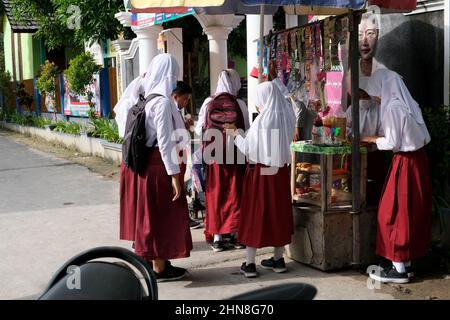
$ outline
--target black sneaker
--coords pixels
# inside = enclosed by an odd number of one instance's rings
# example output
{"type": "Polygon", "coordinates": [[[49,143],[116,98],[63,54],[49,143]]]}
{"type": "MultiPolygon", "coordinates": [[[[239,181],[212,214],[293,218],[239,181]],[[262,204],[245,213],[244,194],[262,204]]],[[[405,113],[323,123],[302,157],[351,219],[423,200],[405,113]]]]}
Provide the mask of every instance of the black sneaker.
{"type": "Polygon", "coordinates": [[[236,237],[234,236],[232,236],[229,241],[230,246],[234,248],[235,249],[245,249],[246,247],[245,245],[238,242],[236,237]]]}
{"type": "Polygon", "coordinates": [[[379,281],[383,283],[396,283],[401,284],[410,282],[410,278],[409,278],[407,273],[400,273],[396,270],[394,266],[392,264],[392,266],[385,268],[380,267],[370,273],[369,272],[369,277],[377,281],[379,281]]]}
{"type": "Polygon", "coordinates": [[[168,261],[167,260],[165,269],[160,273],[155,272],[157,282],[162,282],[173,281],[178,280],[182,278],[186,275],[187,270],[183,268],[177,267],[172,266],[170,262],[168,261]]]}
{"type": "Polygon", "coordinates": [[[224,245],[223,241],[214,241],[212,245],[211,246],[212,250],[215,252],[219,252],[224,250],[224,245]]]}
{"type": "Polygon", "coordinates": [[[273,257],[272,258],[263,260],[261,262],[261,266],[266,269],[270,269],[277,273],[282,273],[287,271],[287,269],[285,263],[284,258],[281,258],[275,261],[273,257]]]}
{"type": "Polygon", "coordinates": [[[201,223],[190,218],[190,229],[197,229],[201,227],[201,223]]]}
{"type": "MultiPolygon", "coordinates": [[[[387,269],[393,266],[392,261],[386,260],[387,259],[383,260],[379,263],[379,267],[380,267],[383,269],[387,269]]],[[[413,279],[414,277],[415,276],[411,266],[405,268],[408,276],[408,278],[413,279]]]]}
{"type": "Polygon", "coordinates": [[[247,265],[245,261],[241,266],[240,271],[241,273],[245,275],[246,278],[251,278],[258,277],[258,273],[256,270],[256,266],[254,263],[247,265]]]}

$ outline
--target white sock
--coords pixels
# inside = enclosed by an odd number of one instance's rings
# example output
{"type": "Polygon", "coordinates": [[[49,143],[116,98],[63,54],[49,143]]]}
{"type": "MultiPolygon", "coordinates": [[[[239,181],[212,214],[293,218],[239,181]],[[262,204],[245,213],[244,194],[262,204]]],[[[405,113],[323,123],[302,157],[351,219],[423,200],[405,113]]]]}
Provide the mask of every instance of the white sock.
{"type": "Polygon", "coordinates": [[[222,235],[218,234],[215,234],[214,237],[214,242],[221,241],[222,241],[222,235]]]}
{"type": "Polygon", "coordinates": [[[246,265],[253,264],[251,263],[255,264],[256,252],[257,249],[255,248],[250,247],[246,247],[246,265]]]}
{"type": "Polygon", "coordinates": [[[408,262],[404,262],[406,268],[411,267],[411,261],[406,261],[408,262]]]}
{"type": "Polygon", "coordinates": [[[285,247],[274,247],[274,260],[278,260],[282,258],[283,258],[284,248],[285,247]]]}
{"type": "Polygon", "coordinates": [[[401,262],[393,262],[393,264],[395,268],[397,271],[397,272],[401,273],[405,273],[406,272],[405,263],[401,262]]]}

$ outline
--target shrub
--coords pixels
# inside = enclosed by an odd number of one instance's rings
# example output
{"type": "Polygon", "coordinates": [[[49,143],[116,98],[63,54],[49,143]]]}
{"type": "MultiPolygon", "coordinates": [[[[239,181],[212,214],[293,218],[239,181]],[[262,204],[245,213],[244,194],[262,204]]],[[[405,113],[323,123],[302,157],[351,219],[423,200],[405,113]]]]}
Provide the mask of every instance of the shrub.
{"type": "Polygon", "coordinates": [[[58,68],[54,63],[47,60],[45,64],[41,65],[39,75],[36,81],[36,86],[38,90],[41,95],[45,94],[54,93],[56,89],[56,77],[58,76],[59,72],[58,68]]]}
{"type": "Polygon", "coordinates": [[[93,96],[92,92],[88,90],[90,85],[94,83],[94,79],[93,75],[101,69],[95,62],[93,55],[89,52],[84,52],[77,56],[69,62],[69,68],[65,71],[69,84],[71,91],[79,95],[87,95],[89,101],[90,109],[91,109],[89,113],[91,119],[93,112],[93,105],[92,100],[93,96]]]}
{"type": "Polygon", "coordinates": [[[119,137],[118,128],[116,123],[104,118],[97,118],[95,119],[91,119],[90,125],[93,127],[89,132],[91,136],[96,137],[115,143],[122,143],[122,139],[119,137]]]}
{"type": "Polygon", "coordinates": [[[81,124],[74,122],[62,121],[60,121],[55,124],[55,128],[54,131],[65,133],[67,134],[80,135],[81,129],[81,124]]]}

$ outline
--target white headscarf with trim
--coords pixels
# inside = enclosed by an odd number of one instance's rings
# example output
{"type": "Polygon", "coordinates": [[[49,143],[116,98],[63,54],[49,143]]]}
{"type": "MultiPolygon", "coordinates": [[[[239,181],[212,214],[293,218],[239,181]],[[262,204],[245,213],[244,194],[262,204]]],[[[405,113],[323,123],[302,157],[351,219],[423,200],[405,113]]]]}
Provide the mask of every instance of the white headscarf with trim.
{"type": "Polygon", "coordinates": [[[234,70],[232,69],[227,69],[222,71],[221,71],[219,75],[218,82],[215,95],[216,94],[217,95],[221,93],[226,92],[236,96],[241,88],[241,82],[239,74],[234,70]]]}
{"type": "Polygon", "coordinates": [[[396,72],[386,69],[380,69],[373,73],[368,82],[367,85],[366,91],[369,95],[381,98],[381,108],[380,113],[383,114],[385,108],[391,104],[398,104],[405,108],[405,109],[415,120],[419,124],[425,124],[421,110],[417,102],[413,98],[402,79],[396,72]]]}
{"type": "Polygon", "coordinates": [[[259,163],[269,166],[276,167],[282,167],[291,162],[291,155],[290,146],[293,138],[295,125],[295,117],[294,112],[281,92],[273,82],[265,82],[258,85],[255,96],[255,105],[259,107],[261,112],[251,126],[245,138],[248,151],[247,155],[252,162],[259,163]]]}

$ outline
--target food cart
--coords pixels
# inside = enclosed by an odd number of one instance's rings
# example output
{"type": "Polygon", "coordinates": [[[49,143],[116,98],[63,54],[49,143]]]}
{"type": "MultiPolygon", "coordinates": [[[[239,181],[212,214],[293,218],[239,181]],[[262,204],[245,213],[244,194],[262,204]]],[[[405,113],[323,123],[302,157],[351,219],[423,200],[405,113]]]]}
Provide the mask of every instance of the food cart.
{"type": "MultiPolygon", "coordinates": [[[[353,264],[354,250],[359,250],[358,254],[360,258],[359,264],[368,264],[373,261],[375,249],[376,208],[363,206],[361,212],[353,212],[352,207],[352,176],[349,164],[351,156],[351,145],[333,146],[320,146],[301,141],[292,144],[291,189],[293,203],[294,231],[292,242],[287,248],[287,254],[292,259],[323,270],[339,269],[353,264]],[[355,239],[355,230],[359,236],[355,239]],[[357,214],[359,219],[354,219],[357,214]]],[[[360,151],[361,168],[360,173],[360,195],[361,201],[364,205],[366,193],[366,178],[367,148],[361,146],[360,151]]]]}
{"type": "MultiPolygon", "coordinates": [[[[373,263],[375,250],[376,208],[369,208],[365,206],[366,190],[367,148],[358,144],[346,142],[348,130],[344,111],[348,104],[346,92],[350,91],[345,81],[349,67],[355,61],[355,34],[359,17],[357,11],[353,13],[330,17],[301,26],[269,34],[264,40],[264,55],[263,66],[267,68],[270,60],[275,67],[276,75],[287,87],[291,94],[291,101],[295,109],[297,103],[313,115],[308,121],[314,121],[311,136],[306,135],[308,140],[292,143],[291,190],[293,203],[294,233],[291,244],[287,248],[287,253],[290,258],[323,270],[332,270],[354,265],[373,263]]],[[[352,82],[352,92],[357,92],[357,83],[352,82]]],[[[353,132],[359,132],[359,126],[353,126],[353,132]]],[[[354,136],[359,142],[359,137],[354,136]]]]}

